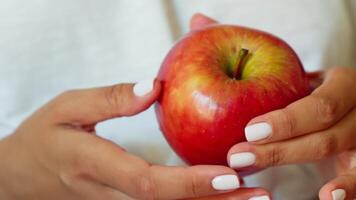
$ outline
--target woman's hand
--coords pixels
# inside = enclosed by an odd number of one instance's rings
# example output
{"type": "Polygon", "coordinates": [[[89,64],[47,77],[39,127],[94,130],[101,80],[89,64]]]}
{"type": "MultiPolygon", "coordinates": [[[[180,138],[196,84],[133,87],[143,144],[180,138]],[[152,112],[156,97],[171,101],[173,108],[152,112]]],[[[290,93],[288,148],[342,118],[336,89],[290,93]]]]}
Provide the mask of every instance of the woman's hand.
{"type": "Polygon", "coordinates": [[[235,191],[239,195],[238,199],[244,200],[254,196],[259,196],[267,193],[260,189],[253,189],[235,190],[239,185],[236,172],[228,167],[214,166],[172,167],[153,165],[127,152],[114,143],[99,137],[95,133],[95,125],[99,122],[115,117],[132,116],[148,108],[158,97],[160,90],[160,83],[156,81],[146,82],[135,85],[131,84],[120,84],[114,86],[65,92],[44,106],[22,123],[14,133],[0,142],[0,199],[56,199],[60,200],[97,199],[115,200],[136,199],[177,199],[198,197],[218,194],[235,191]]]}
{"type": "MultiPolygon", "coordinates": [[[[338,155],[338,167],[342,170],[338,177],[326,184],[320,191],[319,197],[323,200],[331,200],[356,199],[356,111],[355,107],[356,101],[356,70],[349,68],[340,68],[332,68],[324,73],[322,84],[313,91],[310,95],[291,104],[285,108],[271,112],[255,118],[250,121],[245,129],[246,138],[250,142],[237,144],[231,148],[228,154],[229,165],[234,168],[243,168],[249,166],[260,168],[293,163],[298,163],[316,161],[328,158],[334,155],[338,155]]],[[[320,77],[314,75],[311,81],[314,85],[320,77]]]]}

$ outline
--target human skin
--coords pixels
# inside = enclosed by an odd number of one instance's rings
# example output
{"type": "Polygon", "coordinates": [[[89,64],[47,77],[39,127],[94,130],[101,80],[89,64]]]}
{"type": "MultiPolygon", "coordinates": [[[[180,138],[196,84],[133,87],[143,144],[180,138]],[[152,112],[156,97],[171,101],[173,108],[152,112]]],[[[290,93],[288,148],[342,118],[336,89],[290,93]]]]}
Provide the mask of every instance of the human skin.
{"type": "Polygon", "coordinates": [[[326,159],[336,156],[335,163],[339,175],[322,187],[319,193],[320,199],[325,200],[333,200],[332,193],[339,189],[346,193],[346,199],[356,199],[356,141],[355,137],[356,129],[356,70],[349,68],[336,67],[323,72],[319,75],[323,78],[321,85],[316,88],[310,95],[295,102],[282,109],[273,111],[257,117],[251,120],[247,126],[252,126],[259,123],[266,123],[270,125],[271,130],[268,136],[259,140],[236,144],[230,150],[227,157],[229,161],[232,155],[237,153],[248,152],[255,155],[255,162],[247,167],[264,168],[273,166],[320,161],[326,159]]]}
{"type": "Polygon", "coordinates": [[[134,84],[120,84],[107,87],[69,91],[60,95],[38,110],[21,124],[12,135],[0,141],[0,199],[56,199],[60,200],[101,199],[115,200],[136,199],[179,199],[192,198],[232,192],[235,197],[242,200],[268,193],[261,189],[241,189],[220,190],[212,187],[212,180],[216,177],[222,175],[236,175],[236,171],[224,166],[210,166],[172,167],[153,165],[142,159],[127,152],[118,145],[95,135],[95,126],[98,122],[117,117],[132,116],[146,109],[155,101],[159,94],[161,86],[158,81],[154,81],[152,91],[142,96],[137,96],[133,91],[134,84]]]}
{"type": "MultiPolygon", "coordinates": [[[[212,166],[172,167],[155,165],[127,152],[117,144],[96,136],[95,125],[108,119],[135,115],[143,111],[156,101],[160,92],[161,86],[158,81],[154,81],[152,90],[143,95],[136,95],[132,89],[138,85],[130,83],[90,89],[68,91],[58,96],[30,116],[9,136],[0,141],[0,199],[32,200],[36,199],[71,200],[95,200],[100,199],[115,200],[154,199],[211,199],[218,200],[223,199],[246,200],[252,197],[269,195],[267,191],[258,188],[226,189],[216,189],[211,182],[222,175],[237,175],[233,169],[223,166],[212,166]]],[[[198,27],[205,24],[193,18],[192,23],[198,27]]]]}
{"type": "Polygon", "coordinates": [[[163,84],[163,89],[155,109],[160,128],[166,139],[178,155],[189,165],[206,164],[227,165],[226,155],[230,147],[239,142],[245,141],[244,128],[250,119],[257,116],[286,106],[310,93],[310,88],[308,79],[296,54],[284,41],[268,33],[249,28],[231,25],[222,25],[216,24],[194,31],[180,39],[169,52],[163,62],[157,77],[163,84]]]}
{"type": "MultiPolygon", "coordinates": [[[[32,115],[9,137],[0,141],[0,199],[128,199],[169,199],[186,198],[216,194],[218,196],[202,197],[195,199],[204,200],[234,199],[243,200],[255,196],[260,196],[268,194],[260,189],[240,189],[223,194],[219,191],[212,190],[210,182],[215,175],[236,173],[225,167],[200,166],[196,167],[173,167],[155,166],[125,151],[116,144],[95,136],[95,124],[106,119],[122,116],[133,115],[145,109],[154,101],[159,91],[159,86],[155,86],[153,91],[142,98],[135,97],[132,92],[133,84],[122,84],[105,88],[73,91],[64,93],[32,115]],[[176,172],[180,177],[165,179],[174,176],[176,172]],[[129,168],[133,173],[126,173],[129,168]],[[164,191],[159,193],[154,191],[164,191]]],[[[338,187],[346,190],[347,199],[356,198],[352,192],[356,191],[355,152],[355,141],[354,137],[355,127],[350,121],[355,121],[355,71],[350,69],[333,69],[323,73],[321,86],[317,87],[319,78],[315,77],[311,80],[317,88],[311,95],[291,105],[288,107],[302,108],[310,113],[298,115],[297,109],[290,113],[294,120],[286,123],[299,124],[292,127],[299,127],[290,130],[287,138],[278,138],[279,127],[284,124],[275,120],[287,113],[284,109],[272,112],[254,119],[249,124],[264,121],[271,122],[273,131],[270,137],[264,140],[234,146],[230,151],[228,160],[232,154],[246,150],[241,146],[250,147],[256,151],[256,165],[261,167],[318,160],[334,155],[338,155],[338,164],[341,175],[328,183],[321,189],[320,196],[322,200],[331,200],[331,192],[338,187]],[[301,147],[305,147],[297,135],[320,146],[319,150],[306,148],[300,151],[301,147]],[[319,124],[312,120],[316,116],[321,116],[321,120],[328,116],[328,120],[319,124]],[[276,155],[269,161],[264,161],[262,155],[276,155]],[[321,100],[310,100],[325,94],[321,100]],[[286,147],[286,152],[276,151],[282,147],[286,147]]],[[[195,15],[191,23],[191,29],[217,22],[201,15],[195,15]]]]}
{"type": "MultiPolygon", "coordinates": [[[[240,153],[252,153],[255,157],[255,162],[250,165],[234,169],[243,170],[247,168],[263,168],[281,165],[301,163],[318,161],[335,157],[334,162],[337,176],[324,185],[319,192],[319,196],[321,200],[352,200],[356,198],[356,141],[355,137],[356,129],[356,72],[355,68],[335,67],[328,70],[308,74],[310,85],[313,90],[311,94],[287,106],[286,108],[277,110],[264,114],[253,119],[247,124],[247,128],[259,123],[266,123],[270,125],[271,130],[268,136],[259,140],[255,140],[237,144],[230,149],[227,158],[230,165],[232,155],[240,153]]],[[[197,14],[191,24],[192,28],[198,23],[206,25],[217,23],[217,21],[203,15],[197,14]]],[[[246,138],[253,138],[253,128],[246,132],[246,138]]]]}
{"type": "MultiPolygon", "coordinates": [[[[255,124],[264,123],[269,124],[271,131],[267,137],[259,140],[245,142],[237,144],[231,148],[227,156],[228,162],[233,154],[251,152],[255,157],[255,162],[251,165],[234,169],[243,170],[247,168],[265,168],[273,166],[319,161],[336,156],[335,165],[338,175],[322,187],[319,193],[320,200],[334,200],[344,199],[351,200],[356,198],[356,141],[355,137],[356,129],[356,70],[352,68],[340,67],[335,67],[328,70],[308,74],[310,81],[310,86],[315,89],[311,94],[289,105],[285,108],[266,113],[251,120],[247,125],[248,128],[255,124]]],[[[203,21],[207,25],[218,22],[203,15],[197,15],[198,21],[203,21]]],[[[252,137],[246,131],[246,138],[252,137]]]]}

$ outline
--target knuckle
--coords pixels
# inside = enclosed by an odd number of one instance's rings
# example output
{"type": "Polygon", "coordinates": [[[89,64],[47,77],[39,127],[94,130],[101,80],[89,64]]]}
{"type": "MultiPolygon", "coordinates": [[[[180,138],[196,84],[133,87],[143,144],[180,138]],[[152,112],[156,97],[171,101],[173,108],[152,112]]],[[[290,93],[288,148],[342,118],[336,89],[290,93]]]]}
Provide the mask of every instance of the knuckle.
{"type": "Polygon", "coordinates": [[[321,160],[329,157],[336,153],[336,152],[338,148],[336,139],[333,134],[325,134],[324,137],[320,138],[320,139],[318,142],[320,146],[319,146],[315,148],[320,150],[319,151],[316,155],[316,160],[321,160]]]}
{"type": "Polygon", "coordinates": [[[77,181],[75,180],[77,179],[76,176],[73,175],[68,173],[60,173],[59,176],[60,181],[66,186],[69,186],[70,187],[76,184],[77,181]]]}
{"type": "Polygon", "coordinates": [[[328,97],[316,97],[315,99],[315,103],[318,121],[323,124],[328,125],[337,119],[337,104],[335,101],[328,97]]]}
{"type": "Polygon", "coordinates": [[[78,184],[80,184],[80,180],[83,178],[87,177],[87,175],[78,170],[74,170],[70,169],[71,170],[64,170],[59,173],[59,179],[63,185],[69,188],[75,189],[78,184]]]}
{"type": "Polygon", "coordinates": [[[75,97],[77,94],[79,90],[68,90],[66,91],[65,91],[59,94],[55,99],[56,100],[60,102],[64,102],[69,100],[75,97]]]}
{"type": "Polygon", "coordinates": [[[140,174],[142,175],[136,176],[138,177],[136,181],[136,194],[138,195],[139,199],[146,200],[154,200],[158,199],[158,195],[156,186],[153,180],[151,173],[145,173],[144,175],[140,174]]]}
{"type": "Polygon", "coordinates": [[[111,117],[120,117],[118,116],[117,115],[117,111],[124,105],[128,102],[128,96],[126,95],[124,95],[126,90],[126,86],[122,84],[117,84],[119,85],[114,85],[109,87],[106,91],[105,93],[105,97],[108,107],[108,109],[106,109],[111,117]]]}
{"type": "Polygon", "coordinates": [[[193,197],[199,197],[199,188],[202,188],[202,184],[199,180],[196,174],[192,173],[189,173],[188,170],[186,170],[184,171],[184,175],[186,179],[187,180],[188,180],[186,185],[185,186],[186,193],[191,195],[193,197]]]}
{"type": "Polygon", "coordinates": [[[55,97],[53,101],[50,102],[48,106],[51,108],[49,109],[48,109],[52,115],[57,117],[60,116],[65,116],[68,110],[68,102],[72,101],[71,100],[76,98],[78,91],[79,90],[68,90],[63,92],[56,97],[55,97]]]}
{"type": "MultiPolygon", "coordinates": [[[[62,172],[58,174],[58,178],[63,187],[78,195],[85,196],[88,194],[82,188],[84,182],[88,182],[87,181],[92,179],[91,177],[86,175],[86,174],[76,171],[65,171],[67,172],[62,172]]],[[[95,199],[93,198],[87,198],[90,199],[95,199]]]]}
{"type": "Polygon", "coordinates": [[[271,121],[272,121],[272,125],[275,130],[275,134],[283,135],[283,138],[289,138],[294,137],[294,132],[296,124],[296,121],[292,113],[287,108],[285,109],[284,109],[277,111],[275,115],[271,121]]]}
{"type": "Polygon", "coordinates": [[[282,164],[283,158],[282,156],[281,149],[277,147],[276,147],[272,148],[272,149],[270,153],[270,160],[271,166],[278,166],[278,165],[282,164]]]}
{"type": "Polygon", "coordinates": [[[267,165],[270,166],[277,166],[283,164],[283,155],[281,149],[282,148],[277,147],[273,147],[268,151],[267,156],[267,163],[268,161],[267,165]]]}
{"type": "Polygon", "coordinates": [[[93,178],[97,175],[100,170],[99,169],[99,165],[98,163],[93,161],[93,155],[91,155],[90,151],[87,150],[87,145],[91,143],[87,143],[79,144],[73,148],[69,148],[63,153],[70,156],[65,157],[67,158],[66,165],[58,169],[61,173],[63,178],[62,180],[67,180],[67,183],[73,183],[77,182],[74,180],[77,180],[89,178],[93,178]]]}

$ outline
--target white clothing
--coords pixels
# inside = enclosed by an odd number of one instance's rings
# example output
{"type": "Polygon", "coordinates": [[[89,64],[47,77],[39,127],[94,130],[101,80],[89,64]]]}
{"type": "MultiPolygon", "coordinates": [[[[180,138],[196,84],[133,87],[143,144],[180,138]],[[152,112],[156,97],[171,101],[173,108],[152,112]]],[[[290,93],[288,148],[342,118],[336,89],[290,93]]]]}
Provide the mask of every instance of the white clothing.
{"type": "MultiPolygon", "coordinates": [[[[245,25],[270,32],[286,40],[299,55],[307,71],[312,71],[337,65],[356,66],[355,26],[356,0],[270,0],[266,1],[250,0],[211,0],[201,1],[195,0],[155,1],[107,0],[103,1],[95,0],[1,0],[0,12],[0,137],[10,133],[21,123],[21,121],[42,105],[63,91],[70,89],[109,85],[121,82],[134,82],[155,76],[165,55],[179,37],[188,31],[189,18],[196,12],[202,12],[224,23],[245,25]]],[[[181,163],[172,151],[160,133],[152,108],[142,114],[129,118],[114,119],[100,124],[97,129],[100,135],[116,142],[130,151],[154,163],[174,165],[181,163]]],[[[248,185],[257,185],[266,187],[273,191],[275,199],[294,200],[316,199],[319,187],[323,182],[313,165],[295,165],[269,169],[247,178],[248,185]]]]}

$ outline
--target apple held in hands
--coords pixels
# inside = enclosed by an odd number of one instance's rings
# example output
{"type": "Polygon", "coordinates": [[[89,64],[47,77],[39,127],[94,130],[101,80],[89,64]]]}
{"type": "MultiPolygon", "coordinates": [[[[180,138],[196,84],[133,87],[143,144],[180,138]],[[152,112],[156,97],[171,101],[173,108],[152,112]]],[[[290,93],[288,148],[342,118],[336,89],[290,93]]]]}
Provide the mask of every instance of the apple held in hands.
{"type": "Polygon", "coordinates": [[[158,78],[162,83],[162,93],[155,108],[161,130],[169,143],[179,156],[189,164],[227,164],[226,155],[230,147],[237,143],[245,141],[244,128],[251,119],[266,112],[285,107],[292,102],[305,96],[310,92],[309,84],[301,63],[295,52],[282,40],[265,32],[244,27],[225,25],[214,25],[190,33],[180,40],[167,55],[160,69],[158,78]]]}

